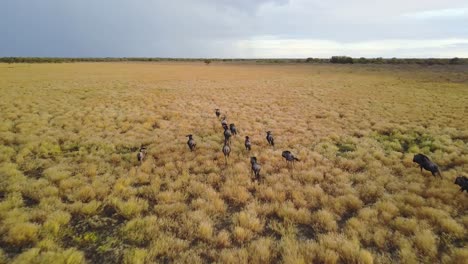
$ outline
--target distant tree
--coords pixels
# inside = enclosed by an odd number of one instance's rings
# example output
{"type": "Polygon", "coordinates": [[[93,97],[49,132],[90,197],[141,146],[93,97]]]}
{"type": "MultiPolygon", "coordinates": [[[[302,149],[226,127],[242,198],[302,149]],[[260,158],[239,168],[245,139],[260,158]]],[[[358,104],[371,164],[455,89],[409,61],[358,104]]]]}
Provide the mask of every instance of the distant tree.
{"type": "Polygon", "coordinates": [[[394,57],[390,59],[389,62],[391,64],[398,64],[399,62],[397,58],[395,57],[394,57]]]}
{"type": "Polygon", "coordinates": [[[353,59],[351,57],[345,56],[332,56],[330,60],[331,63],[335,63],[348,64],[353,64],[353,59]]]}
{"type": "Polygon", "coordinates": [[[209,59],[205,59],[204,62],[207,66],[208,65],[211,63],[211,60],[209,59]]]}
{"type": "Polygon", "coordinates": [[[455,58],[450,59],[449,64],[453,65],[460,64],[462,63],[460,59],[457,57],[453,57],[455,58]]]}
{"type": "Polygon", "coordinates": [[[384,62],[383,58],[382,57],[378,57],[374,59],[373,58],[373,63],[379,64],[383,64],[384,62]]]}
{"type": "Polygon", "coordinates": [[[365,57],[360,57],[357,61],[357,63],[365,64],[369,62],[368,61],[365,57]]]}
{"type": "Polygon", "coordinates": [[[315,60],[314,59],[310,57],[306,59],[305,62],[307,63],[311,63],[315,60]]]}

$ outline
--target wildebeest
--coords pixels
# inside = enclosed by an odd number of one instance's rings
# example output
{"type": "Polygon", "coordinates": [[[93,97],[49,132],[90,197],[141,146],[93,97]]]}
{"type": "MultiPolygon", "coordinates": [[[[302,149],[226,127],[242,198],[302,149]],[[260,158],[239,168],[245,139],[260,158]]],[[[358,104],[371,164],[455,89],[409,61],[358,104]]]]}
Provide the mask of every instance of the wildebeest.
{"type": "Polygon", "coordinates": [[[267,139],[269,145],[274,146],[274,139],[271,131],[267,131],[266,133],[267,133],[266,139],[267,139]]]}
{"type": "Polygon", "coordinates": [[[233,123],[229,125],[230,130],[232,134],[233,135],[237,135],[237,128],[235,127],[235,123],[234,125],[233,123]]]}
{"type": "Polygon", "coordinates": [[[224,129],[228,129],[228,124],[227,123],[226,116],[223,116],[221,123],[223,128],[224,129]]]}
{"type": "Polygon", "coordinates": [[[282,157],[285,158],[286,162],[289,163],[293,164],[295,161],[299,161],[299,159],[294,156],[290,151],[286,150],[282,152],[282,157]]]}
{"type": "Polygon", "coordinates": [[[246,136],[245,139],[245,146],[246,150],[250,151],[251,149],[251,142],[249,136],[246,136]]]}
{"type": "Polygon", "coordinates": [[[229,145],[229,143],[226,139],[224,142],[224,147],[223,145],[222,151],[225,157],[225,162],[227,165],[227,163],[231,149],[229,145]]]}
{"type": "Polygon", "coordinates": [[[257,158],[255,157],[251,157],[250,160],[251,164],[251,168],[254,175],[257,180],[261,179],[260,178],[260,173],[259,175],[261,168],[261,167],[257,162],[257,158]]]}
{"type": "Polygon", "coordinates": [[[221,113],[220,114],[220,109],[215,109],[215,113],[217,117],[218,118],[219,118],[221,113]]]}
{"type": "Polygon", "coordinates": [[[231,140],[230,139],[232,135],[229,129],[226,128],[224,131],[224,135],[225,141],[229,141],[227,142],[231,143],[231,140]]]}
{"type": "Polygon", "coordinates": [[[433,162],[426,156],[422,154],[416,154],[415,156],[414,154],[413,162],[417,163],[420,167],[421,171],[421,173],[423,168],[431,172],[433,176],[436,176],[437,173],[440,177],[442,177],[441,173],[437,165],[433,162]]]}
{"type": "Polygon", "coordinates": [[[137,155],[137,158],[140,163],[141,164],[142,164],[146,156],[146,147],[142,146],[141,146],[139,151],[137,155]]]}
{"type": "Polygon", "coordinates": [[[453,182],[461,187],[460,191],[462,192],[464,191],[468,192],[468,178],[465,176],[458,176],[455,180],[455,182],[453,182]]]}
{"type": "Polygon", "coordinates": [[[189,135],[185,136],[189,138],[187,142],[187,144],[190,150],[193,151],[195,149],[196,145],[195,140],[194,140],[192,135],[191,134],[189,135]]]}

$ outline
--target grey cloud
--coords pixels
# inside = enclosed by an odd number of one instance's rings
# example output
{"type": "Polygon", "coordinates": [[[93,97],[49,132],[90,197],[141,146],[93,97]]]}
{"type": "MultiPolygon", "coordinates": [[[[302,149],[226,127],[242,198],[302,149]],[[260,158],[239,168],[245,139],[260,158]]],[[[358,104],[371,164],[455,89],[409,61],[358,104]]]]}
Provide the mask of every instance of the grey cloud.
{"type": "Polygon", "coordinates": [[[246,57],[252,54],[237,48],[237,42],[265,37],[274,37],[278,39],[330,40],[345,43],[364,41],[390,39],[429,39],[464,38],[468,37],[468,18],[461,16],[451,19],[433,21],[411,19],[403,14],[416,14],[430,10],[437,10],[467,8],[468,2],[455,0],[446,1],[426,0],[423,6],[420,1],[409,1],[397,0],[393,1],[373,0],[350,1],[338,0],[325,1],[311,0],[231,0],[202,0],[198,1],[180,0],[173,1],[151,0],[137,0],[133,1],[121,0],[83,0],[79,1],[65,0],[45,0],[41,1],[13,0],[0,1],[0,56],[150,56],[173,57],[246,57]]]}

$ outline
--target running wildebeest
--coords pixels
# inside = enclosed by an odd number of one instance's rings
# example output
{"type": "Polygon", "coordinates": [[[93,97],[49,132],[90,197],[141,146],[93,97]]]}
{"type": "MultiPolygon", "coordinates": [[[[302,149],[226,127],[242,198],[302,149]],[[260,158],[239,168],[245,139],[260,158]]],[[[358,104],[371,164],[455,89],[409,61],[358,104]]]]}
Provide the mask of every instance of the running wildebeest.
{"type": "Polygon", "coordinates": [[[246,150],[250,151],[251,149],[251,142],[249,136],[246,136],[245,139],[245,146],[246,150]]]}
{"type": "Polygon", "coordinates": [[[146,147],[142,146],[141,146],[139,151],[137,155],[137,158],[140,163],[141,164],[142,164],[146,156],[146,147]]]}
{"type": "Polygon", "coordinates": [[[223,145],[222,151],[225,157],[225,163],[227,164],[230,152],[231,152],[231,147],[230,149],[229,143],[226,139],[224,142],[224,147],[223,145]]]}
{"type": "Polygon", "coordinates": [[[251,157],[250,160],[251,164],[251,168],[254,175],[256,179],[256,180],[260,180],[260,174],[261,167],[257,162],[257,158],[255,157],[251,157]]]}
{"type": "Polygon", "coordinates": [[[229,143],[231,143],[231,139],[230,139],[232,135],[229,129],[226,128],[224,131],[224,135],[225,141],[229,141],[229,143]]]}
{"type": "Polygon", "coordinates": [[[282,157],[284,157],[287,163],[291,163],[292,165],[295,161],[299,161],[299,159],[294,156],[290,151],[286,150],[282,152],[282,157]]]}
{"type": "Polygon", "coordinates": [[[223,116],[221,123],[223,128],[224,129],[228,129],[228,124],[227,123],[226,116],[223,116]]]}
{"type": "Polygon", "coordinates": [[[187,142],[187,146],[188,145],[190,150],[193,151],[195,149],[196,145],[195,140],[194,140],[192,135],[191,134],[189,135],[185,136],[189,138],[187,142]]]}
{"type": "Polygon", "coordinates": [[[215,109],[215,113],[218,119],[220,117],[221,113],[220,114],[220,109],[215,109]]]}
{"type": "Polygon", "coordinates": [[[433,176],[439,175],[439,177],[442,177],[441,173],[437,165],[433,162],[426,156],[422,154],[416,154],[415,156],[414,154],[413,162],[417,163],[420,167],[421,171],[421,173],[423,168],[426,170],[431,172],[433,176]]]}
{"type": "Polygon", "coordinates": [[[274,146],[274,139],[271,131],[267,131],[266,133],[267,133],[266,139],[267,139],[269,145],[274,146]]]}
{"type": "Polygon", "coordinates": [[[460,191],[462,192],[464,191],[468,192],[468,178],[465,176],[458,176],[455,181],[456,182],[453,182],[461,187],[460,191]]]}
{"type": "Polygon", "coordinates": [[[237,135],[237,128],[235,127],[235,123],[234,125],[233,123],[229,125],[230,130],[232,134],[233,135],[237,135]]]}

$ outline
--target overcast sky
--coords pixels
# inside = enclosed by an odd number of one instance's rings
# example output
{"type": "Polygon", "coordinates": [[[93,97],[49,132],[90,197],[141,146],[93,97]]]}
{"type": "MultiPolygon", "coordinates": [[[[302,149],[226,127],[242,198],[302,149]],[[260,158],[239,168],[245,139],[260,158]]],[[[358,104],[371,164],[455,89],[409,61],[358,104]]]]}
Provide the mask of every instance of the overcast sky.
{"type": "Polygon", "coordinates": [[[0,0],[0,56],[108,57],[176,57],[281,58],[329,57],[333,55],[346,55],[357,57],[468,57],[468,0],[272,0],[93,0],[0,0]]]}

